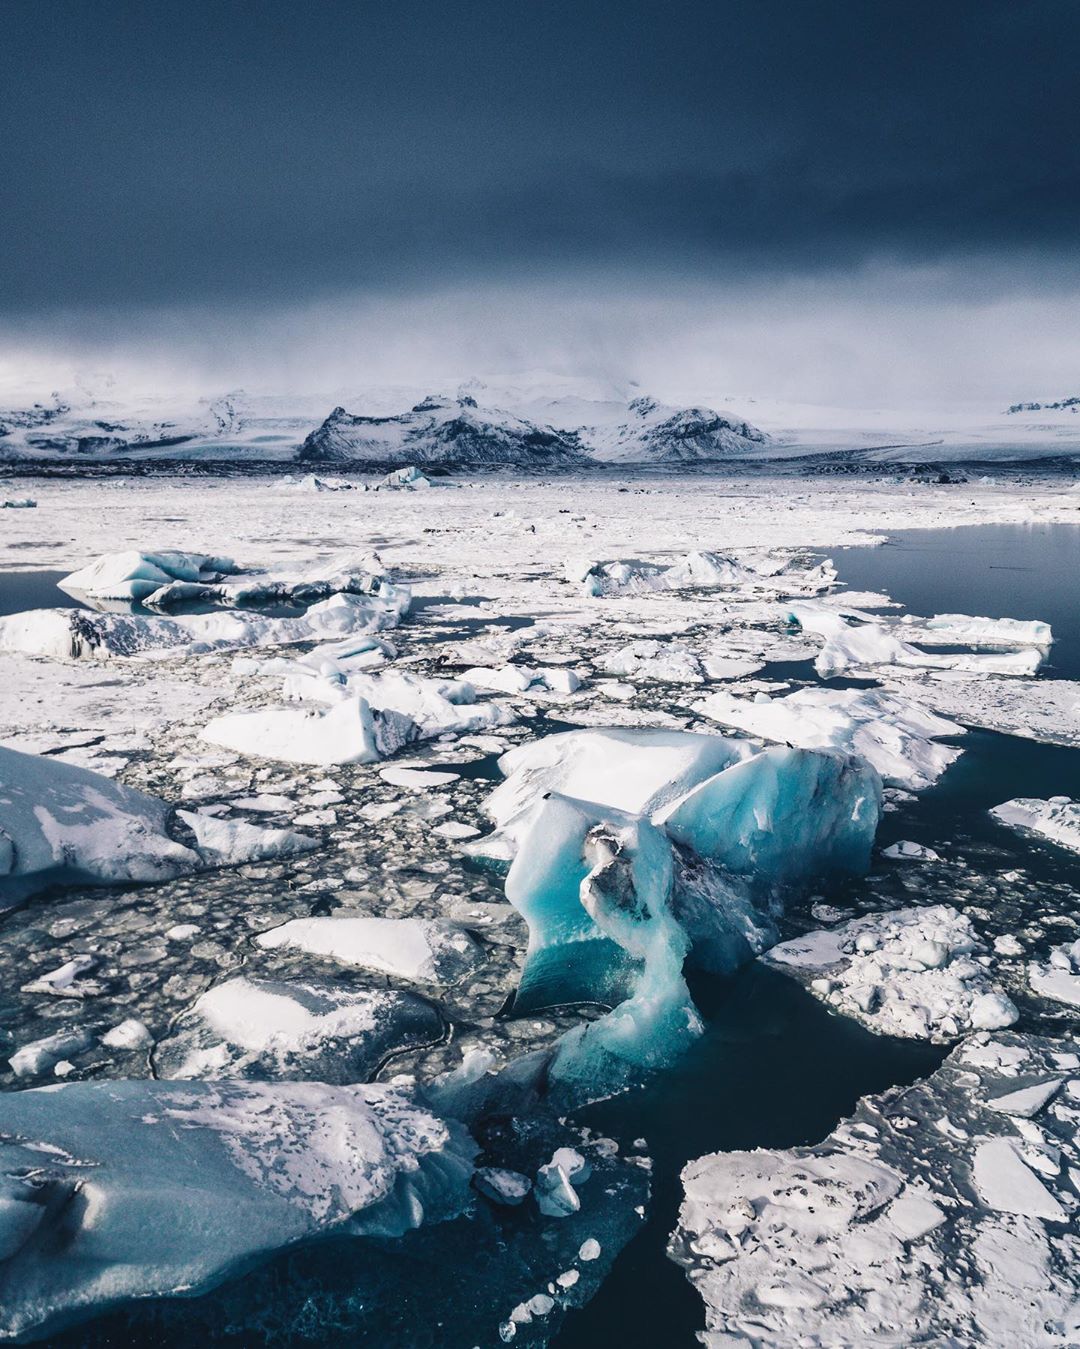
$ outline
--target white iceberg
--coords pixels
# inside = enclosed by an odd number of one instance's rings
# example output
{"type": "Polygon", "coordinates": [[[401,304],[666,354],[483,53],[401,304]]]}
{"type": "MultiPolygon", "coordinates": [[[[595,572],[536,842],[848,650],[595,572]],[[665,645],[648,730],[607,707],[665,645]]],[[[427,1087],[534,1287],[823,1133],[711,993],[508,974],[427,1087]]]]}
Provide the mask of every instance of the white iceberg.
{"type": "Polygon", "coordinates": [[[314,849],[319,844],[315,838],[287,829],[268,829],[250,824],[243,820],[223,819],[196,812],[178,810],[177,815],[194,833],[198,850],[204,861],[211,865],[228,866],[286,856],[291,856],[314,849]]]}
{"type": "Polygon", "coordinates": [[[664,643],[653,640],[643,639],[632,642],[616,651],[600,656],[599,666],[605,673],[627,678],[676,683],[701,683],[705,679],[702,663],[690,649],[678,643],[664,643]]]}
{"type": "Polygon", "coordinates": [[[1049,647],[1053,641],[1051,624],[1040,621],[1029,621],[1006,618],[997,619],[959,614],[942,614],[923,619],[906,615],[902,622],[913,626],[918,631],[915,640],[923,644],[965,645],[991,647],[1009,647],[1028,646],[1049,647]]]}
{"type": "Polygon", "coordinates": [[[424,1222],[454,1216],[467,1205],[474,1147],[461,1127],[444,1122],[387,1087],[289,1083],[112,1081],[72,1084],[0,1095],[0,1250],[3,1254],[0,1336],[45,1336],[82,1317],[128,1300],[196,1293],[244,1271],[277,1250],[335,1232],[396,1236],[424,1222]]]}
{"type": "Polygon", "coordinates": [[[1045,962],[1032,962],[1028,968],[1028,979],[1032,991],[1041,996],[1072,1007],[1080,1007],[1080,940],[1054,946],[1045,962]]]}
{"type": "Polygon", "coordinates": [[[227,575],[238,573],[241,569],[229,558],[174,551],[145,552],[129,550],[124,552],[105,554],[86,566],[64,577],[59,584],[65,590],[73,591],[90,599],[143,601],[164,587],[179,582],[202,585],[218,583],[227,575]]]}

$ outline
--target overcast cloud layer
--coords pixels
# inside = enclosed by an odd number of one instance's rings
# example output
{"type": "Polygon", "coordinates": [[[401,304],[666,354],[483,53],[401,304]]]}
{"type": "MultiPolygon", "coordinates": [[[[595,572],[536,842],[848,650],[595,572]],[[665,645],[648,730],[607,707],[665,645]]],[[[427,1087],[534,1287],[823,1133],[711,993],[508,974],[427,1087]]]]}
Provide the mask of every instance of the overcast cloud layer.
{"type": "Polygon", "coordinates": [[[756,0],[495,3],[163,0],[17,0],[5,9],[0,38],[0,199],[6,244],[0,251],[0,347],[9,383],[81,362],[117,362],[194,381],[331,379],[327,361],[387,379],[409,364],[435,378],[494,365],[623,368],[627,374],[806,399],[972,398],[1070,392],[1080,347],[1077,220],[1080,209],[1080,7],[1071,0],[961,0],[895,3],[756,0]]]}

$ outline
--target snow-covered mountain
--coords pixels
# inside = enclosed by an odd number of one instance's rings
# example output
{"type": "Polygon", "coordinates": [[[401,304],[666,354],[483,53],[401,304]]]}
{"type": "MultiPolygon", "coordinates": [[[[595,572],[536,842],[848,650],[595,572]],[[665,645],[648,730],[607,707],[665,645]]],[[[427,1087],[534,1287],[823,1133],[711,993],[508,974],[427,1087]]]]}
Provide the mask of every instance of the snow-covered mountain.
{"type": "Polygon", "coordinates": [[[550,427],[538,425],[498,409],[482,408],[469,394],[455,398],[428,397],[404,413],[391,416],[352,414],[339,406],[304,440],[297,457],[306,462],[353,460],[384,463],[432,463],[439,462],[568,466],[582,462],[582,452],[576,439],[550,427]]]}
{"type": "Polygon", "coordinates": [[[643,395],[628,402],[621,420],[604,422],[580,428],[578,434],[594,459],[607,462],[663,463],[711,460],[743,455],[763,445],[768,438],[763,431],[743,420],[730,418],[704,407],[677,408],[662,404],[643,395]]]}

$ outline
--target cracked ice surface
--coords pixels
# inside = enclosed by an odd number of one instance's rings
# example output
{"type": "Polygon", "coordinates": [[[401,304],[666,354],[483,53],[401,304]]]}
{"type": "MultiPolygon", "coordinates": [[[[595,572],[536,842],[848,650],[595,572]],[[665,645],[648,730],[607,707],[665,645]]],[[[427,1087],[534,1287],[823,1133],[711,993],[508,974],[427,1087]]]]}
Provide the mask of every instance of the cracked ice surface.
{"type": "Polygon", "coordinates": [[[690,1163],[683,1172],[685,1197],[670,1248],[706,1304],[705,1344],[906,1346],[915,1343],[1069,1345],[1080,1335],[1076,1177],[1080,1156],[1080,1066],[1076,1040],[1009,1034],[971,1036],[927,1081],[859,1101],[854,1113],[816,1147],[712,1154],[690,1163]]]}

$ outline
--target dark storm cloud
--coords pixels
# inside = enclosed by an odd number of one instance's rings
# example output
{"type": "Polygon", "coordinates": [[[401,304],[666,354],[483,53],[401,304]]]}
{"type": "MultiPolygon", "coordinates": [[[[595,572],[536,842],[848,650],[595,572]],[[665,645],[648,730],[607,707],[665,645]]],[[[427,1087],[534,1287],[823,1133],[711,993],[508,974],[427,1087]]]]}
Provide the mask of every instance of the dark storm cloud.
{"type": "Polygon", "coordinates": [[[1080,186],[1077,80],[1080,8],[1073,0],[905,0],[738,0],[593,3],[285,0],[13,0],[4,8],[0,38],[0,307],[11,316],[54,308],[250,301],[279,305],[344,290],[373,291],[597,267],[735,275],[810,272],[886,256],[914,262],[979,254],[1064,256],[1074,249],[1080,186]]]}

